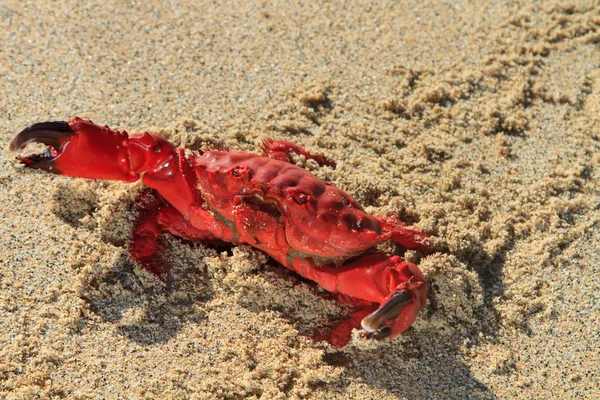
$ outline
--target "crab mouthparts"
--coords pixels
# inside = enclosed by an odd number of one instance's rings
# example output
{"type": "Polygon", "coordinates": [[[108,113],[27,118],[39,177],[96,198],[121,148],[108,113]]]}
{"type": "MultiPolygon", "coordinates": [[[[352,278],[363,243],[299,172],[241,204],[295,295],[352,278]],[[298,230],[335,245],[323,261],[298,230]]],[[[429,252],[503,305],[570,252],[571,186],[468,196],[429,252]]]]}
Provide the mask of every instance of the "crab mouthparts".
{"type": "Polygon", "coordinates": [[[392,334],[392,330],[389,326],[385,325],[385,321],[397,318],[400,313],[407,305],[412,303],[411,298],[405,290],[397,291],[383,304],[375,311],[364,318],[361,322],[362,328],[369,332],[368,337],[372,339],[380,340],[386,338],[392,334]]]}
{"type": "Polygon", "coordinates": [[[62,147],[74,133],[67,122],[61,121],[56,121],[52,122],[43,122],[34,124],[26,128],[17,134],[10,143],[8,149],[11,151],[17,151],[24,148],[30,143],[41,143],[49,146],[44,153],[34,155],[27,157],[18,157],[19,161],[28,167],[48,170],[52,170],[55,158],[59,155],[62,147]]]}

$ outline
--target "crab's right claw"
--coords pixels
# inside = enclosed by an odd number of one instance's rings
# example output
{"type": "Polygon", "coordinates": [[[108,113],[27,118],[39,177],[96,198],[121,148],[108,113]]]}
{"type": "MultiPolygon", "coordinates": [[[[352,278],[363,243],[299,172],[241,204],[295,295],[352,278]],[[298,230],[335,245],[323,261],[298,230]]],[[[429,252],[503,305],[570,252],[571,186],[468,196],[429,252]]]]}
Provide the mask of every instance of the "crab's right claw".
{"type": "Polygon", "coordinates": [[[44,144],[48,146],[44,153],[18,158],[21,163],[30,168],[42,169],[57,174],[94,179],[109,179],[129,181],[136,181],[139,175],[131,173],[130,160],[127,148],[128,135],[124,132],[112,131],[107,126],[102,127],[78,118],[74,118],[67,122],[61,121],[36,123],[26,128],[14,137],[9,146],[9,150],[16,151],[24,148],[30,143],[34,142],[44,144]]]}
{"type": "Polygon", "coordinates": [[[28,143],[35,142],[44,144],[48,146],[47,152],[29,157],[18,157],[19,161],[30,168],[36,168],[59,173],[55,167],[55,160],[58,156],[63,146],[70,138],[74,133],[67,122],[61,121],[43,122],[34,124],[26,128],[14,137],[9,146],[9,151],[17,151],[26,147],[28,143]]]}

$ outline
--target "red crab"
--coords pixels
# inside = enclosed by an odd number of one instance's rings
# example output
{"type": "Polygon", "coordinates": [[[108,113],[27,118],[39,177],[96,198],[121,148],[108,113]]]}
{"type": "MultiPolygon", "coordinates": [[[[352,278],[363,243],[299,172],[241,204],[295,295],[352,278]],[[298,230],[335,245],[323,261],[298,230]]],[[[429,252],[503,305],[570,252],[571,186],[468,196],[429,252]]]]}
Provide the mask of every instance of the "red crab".
{"type": "Polygon", "coordinates": [[[371,251],[377,244],[390,239],[407,249],[425,250],[428,236],[407,228],[395,218],[371,216],[348,194],[291,162],[290,153],[300,154],[323,165],[336,166],[323,156],[313,155],[298,145],[287,141],[264,141],[265,156],[239,151],[202,151],[192,154],[176,148],[164,138],[148,133],[129,135],[76,117],[68,122],[47,122],[37,123],[23,130],[11,141],[9,149],[13,151],[24,148],[30,141],[48,145],[46,153],[18,159],[26,166],[68,176],[134,182],[141,178],[143,183],[157,192],[165,200],[159,208],[144,214],[136,224],[130,249],[131,256],[151,272],[160,277],[162,270],[151,262],[159,247],[157,241],[161,230],[192,240],[220,240],[234,244],[248,244],[263,251],[280,263],[343,299],[368,305],[332,331],[328,341],[339,348],[347,343],[352,329],[361,325],[371,339],[391,338],[406,330],[415,320],[426,299],[426,285],[423,275],[415,265],[399,257],[371,251]]]}

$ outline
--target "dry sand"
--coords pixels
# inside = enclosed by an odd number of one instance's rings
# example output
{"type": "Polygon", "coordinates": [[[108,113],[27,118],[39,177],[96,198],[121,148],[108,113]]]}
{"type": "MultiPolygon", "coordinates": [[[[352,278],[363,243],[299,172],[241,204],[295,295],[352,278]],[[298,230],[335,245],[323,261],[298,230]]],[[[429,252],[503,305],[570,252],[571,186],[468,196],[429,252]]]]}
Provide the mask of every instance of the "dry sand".
{"type": "Polygon", "coordinates": [[[379,5],[356,1],[319,4],[272,2],[218,4],[213,2],[38,1],[0,1],[0,239],[0,398],[399,398],[600,398],[600,2],[531,2],[401,1],[379,5]],[[315,286],[276,266],[259,252],[243,246],[227,253],[165,235],[162,240],[173,279],[165,286],[130,261],[126,250],[133,222],[132,203],[141,186],[67,178],[13,168],[14,155],[5,151],[11,136],[30,123],[78,116],[132,132],[152,129],[191,149],[206,144],[256,151],[262,137],[288,138],[339,161],[336,171],[305,162],[306,167],[355,196],[371,213],[396,214],[434,236],[433,255],[407,254],[418,263],[430,282],[429,303],[408,333],[385,343],[365,343],[358,335],[342,350],[306,339],[313,329],[342,317],[345,311],[315,286]]]}

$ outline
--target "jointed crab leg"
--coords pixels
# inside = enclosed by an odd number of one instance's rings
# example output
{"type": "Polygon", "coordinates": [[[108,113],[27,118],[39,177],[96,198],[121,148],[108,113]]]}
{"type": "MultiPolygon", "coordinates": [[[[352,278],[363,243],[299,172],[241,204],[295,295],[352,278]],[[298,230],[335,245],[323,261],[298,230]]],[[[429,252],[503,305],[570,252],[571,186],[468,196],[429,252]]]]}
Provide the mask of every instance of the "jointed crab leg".
{"type": "Polygon", "coordinates": [[[290,153],[294,153],[305,156],[308,159],[313,159],[321,166],[325,165],[334,168],[336,167],[336,163],[328,159],[322,155],[314,155],[310,153],[302,147],[292,142],[284,140],[280,140],[276,141],[271,139],[267,139],[263,141],[262,147],[265,154],[270,157],[276,159],[288,162],[292,162],[290,155],[290,153]]]}

